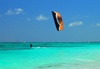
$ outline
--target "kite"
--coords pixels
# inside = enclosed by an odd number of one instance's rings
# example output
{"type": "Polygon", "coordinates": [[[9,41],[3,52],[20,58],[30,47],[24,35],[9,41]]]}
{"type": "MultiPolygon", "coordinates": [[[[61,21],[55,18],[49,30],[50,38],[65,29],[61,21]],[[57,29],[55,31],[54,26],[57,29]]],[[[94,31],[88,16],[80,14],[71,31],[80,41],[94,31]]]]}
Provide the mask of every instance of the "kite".
{"type": "Polygon", "coordinates": [[[52,13],[56,27],[57,30],[59,31],[63,30],[63,21],[61,16],[58,12],[52,11],[52,13]]]}

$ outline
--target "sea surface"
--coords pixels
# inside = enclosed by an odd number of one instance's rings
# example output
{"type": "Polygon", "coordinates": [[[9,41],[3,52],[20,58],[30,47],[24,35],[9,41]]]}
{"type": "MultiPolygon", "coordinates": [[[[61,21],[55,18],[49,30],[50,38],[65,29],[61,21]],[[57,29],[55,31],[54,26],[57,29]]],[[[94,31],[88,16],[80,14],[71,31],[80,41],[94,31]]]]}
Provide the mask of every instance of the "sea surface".
{"type": "Polygon", "coordinates": [[[14,42],[16,43],[12,42],[14,43],[0,43],[0,69],[100,69],[100,43],[68,43],[60,42],[62,43],[52,42],[25,42],[27,43],[19,42],[14,42]],[[31,43],[33,47],[31,49],[30,44],[31,43]]]}

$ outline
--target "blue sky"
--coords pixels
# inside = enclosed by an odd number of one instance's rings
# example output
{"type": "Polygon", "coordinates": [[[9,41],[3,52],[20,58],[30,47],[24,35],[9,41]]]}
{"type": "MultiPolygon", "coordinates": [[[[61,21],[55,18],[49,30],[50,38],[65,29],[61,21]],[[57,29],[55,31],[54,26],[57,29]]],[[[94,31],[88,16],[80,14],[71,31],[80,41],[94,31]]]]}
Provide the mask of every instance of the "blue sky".
{"type": "Polygon", "coordinates": [[[78,42],[95,41],[100,41],[100,4],[100,0],[0,0],[0,42],[17,42],[15,41],[22,42],[78,42]],[[55,26],[51,11],[56,11],[60,13],[62,17],[63,21],[64,27],[62,31],[57,31],[55,26]]]}

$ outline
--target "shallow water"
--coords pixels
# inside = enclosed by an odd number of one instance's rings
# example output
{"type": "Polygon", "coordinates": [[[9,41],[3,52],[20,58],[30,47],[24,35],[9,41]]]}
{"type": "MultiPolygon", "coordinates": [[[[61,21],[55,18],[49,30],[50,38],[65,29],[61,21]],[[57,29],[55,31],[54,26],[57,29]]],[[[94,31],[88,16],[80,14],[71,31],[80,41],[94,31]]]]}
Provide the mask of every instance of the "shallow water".
{"type": "Polygon", "coordinates": [[[67,69],[65,68],[70,69],[100,69],[100,43],[33,43],[31,42],[33,46],[34,47],[30,48],[30,43],[0,43],[0,69],[67,69]]]}

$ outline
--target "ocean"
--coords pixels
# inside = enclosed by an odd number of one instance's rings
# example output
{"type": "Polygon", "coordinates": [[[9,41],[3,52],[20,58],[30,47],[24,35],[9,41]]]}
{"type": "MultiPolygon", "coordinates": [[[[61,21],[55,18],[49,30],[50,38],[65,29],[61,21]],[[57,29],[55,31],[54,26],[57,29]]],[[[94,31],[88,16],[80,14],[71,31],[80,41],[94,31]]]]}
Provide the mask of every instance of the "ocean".
{"type": "Polygon", "coordinates": [[[9,42],[10,43],[2,42],[4,43],[0,43],[0,69],[100,69],[100,43],[84,43],[86,42],[82,43],[76,42],[77,43],[72,42],[68,43],[64,42],[25,42],[27,43],[23,42],[14,42],[16,43],[12,42],[13,43],[9,42]],[[31,49],[30,44],[31,43],[33,47],[31,49]]]}

